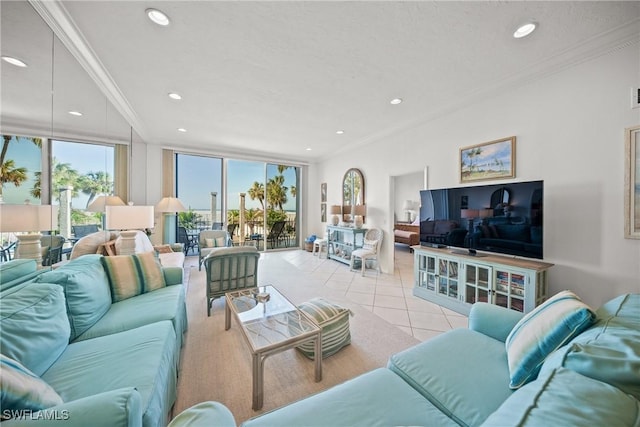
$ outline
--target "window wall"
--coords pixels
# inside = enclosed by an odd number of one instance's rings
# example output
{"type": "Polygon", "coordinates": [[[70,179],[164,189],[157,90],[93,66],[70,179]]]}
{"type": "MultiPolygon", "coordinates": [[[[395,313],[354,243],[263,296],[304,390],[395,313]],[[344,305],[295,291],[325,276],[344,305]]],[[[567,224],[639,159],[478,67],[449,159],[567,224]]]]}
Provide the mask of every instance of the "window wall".
{"type": "Polygon", "coordinates": [[[175,166],[176,174],[176,195],[188,210],[178,214],[178,226],[184,227],[191,232],[196,232],[205,229],[221,229],[226,221],[224,216],[222,188],[222,158],[177,153],[175,166]]]}

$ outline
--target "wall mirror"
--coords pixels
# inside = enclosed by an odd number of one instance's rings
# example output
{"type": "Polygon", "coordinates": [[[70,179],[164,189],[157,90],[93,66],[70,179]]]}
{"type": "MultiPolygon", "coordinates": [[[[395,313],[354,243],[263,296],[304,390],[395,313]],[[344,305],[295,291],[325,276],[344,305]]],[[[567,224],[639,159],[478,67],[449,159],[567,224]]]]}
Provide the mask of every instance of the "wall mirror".
{"type": "Polygon", "coordinates": [[[344,176],[342,186],[343,184],[343,222],[353,222],[353,207],[359,205],[365,205],[365,187],[363,175],[359,169],[353,168],[347,171],[344,176]]]}
{"type": "Polygon", "coordinates": [[[0,222],[0,261],[14,258],[20,242],[19,238],[28,232],[41,231],[40,250],[44,268],[63,258],[73,242],[69,222],[64,220],[84,221],[88,189],[75,185],[77,194],[70,209],[61,209],[59,185],[65,184],[55,172],[63,166],[76,170],[79,176],[106,176],[113,161],[98,150],[91,156],[81,155],[82,148],[106,144],[126,146],[130,144],[131,128],[45,21],[30,2],[0,2],[2,54],[23,60],[27,66],[16,67],[3,62],[0,68],[1,100],[0,121],[2,125],[2,143],[6,154],[2,159],[3,166],[8,161],[13,169],[23,169],[23,176],[17,184],[3,180],[0,184],[0,198],[6,206],[24,207],[26,200],[31,206],[42,205],[49,206],[51,223],[46,226],[30,226],[0,222]],[[58,249],[58,233],[65,240],[60,251],[45,251],[46,247],[58,249]],[[80,111],[82,115],[73,115],[71,111],[80,111]],[[64,143],[74,148],[64,150],[64,143]]]}

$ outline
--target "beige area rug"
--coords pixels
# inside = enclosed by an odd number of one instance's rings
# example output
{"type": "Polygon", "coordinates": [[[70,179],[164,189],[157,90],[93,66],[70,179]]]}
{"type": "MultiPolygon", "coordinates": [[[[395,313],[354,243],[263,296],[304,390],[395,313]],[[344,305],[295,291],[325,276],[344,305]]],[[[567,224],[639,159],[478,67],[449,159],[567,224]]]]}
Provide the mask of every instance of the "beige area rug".
{"type": "MultiPolygon", "coordinates": [[[[185,267],[185,277],[189,278],[187,297],[189,324],[182,355],[177,397],[173,415],[199,402],[210,400],[222,402],[232,411],[238,424],[263,412],[277,408],[328,388],[376,368],[385,366],[390,355],[417,344],[417,340],[359,305],[345,299],[338,293],[332,292],[322,274],[312,274],[308,271],[311,267],[289,265],[285,262],[275,268],[270,265],[269,274],[261,276],[260,285],[273,284],[296,305],[315,297],[324,297],[351,309],[354,314],[350,319],[351,344],[323,361],[323,378],[321,382],[314,382],[314,362],[292,349],[268,357],[265,362],[264,385],[264,407],[259,411],[252,411],[252,385],[251,356],[238,325],[233,317],[230,331],[224,331],[224,299],[214,301],[211,318],[206,315],[205,269],[200,272],[188,257],[185,267]]],[[[261,263],[268,262],[264,254],[261,263]]]]}

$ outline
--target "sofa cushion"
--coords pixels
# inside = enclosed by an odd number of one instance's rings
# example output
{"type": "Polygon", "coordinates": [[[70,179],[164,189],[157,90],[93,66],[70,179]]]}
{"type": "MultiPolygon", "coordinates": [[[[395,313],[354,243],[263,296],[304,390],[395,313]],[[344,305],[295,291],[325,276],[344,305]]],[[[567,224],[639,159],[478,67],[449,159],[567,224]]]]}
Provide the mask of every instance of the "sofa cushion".
{"type": "Polygon", "coordinates": [[[66,348],[69,340],[70,332],[70,327],[65,304],[64,292],[60,286],[53,284],[30,283],[14,292],[3,293],[0,308],[0,346],[3,354],[19,362],[28,369],[40,377],[56,360],[66,348]]]}
{"type": "MultiPolygon", "coordinates": [[[[462,328],[450,331],[394,355],[390,358],[387,366],[446,415],[462,426],[479,425],[514,392],[509,388],[509,372],[507,366],[507,358],[504,343],[477,332],[462,328]]],[[[437,425],[435,422],[425,425],[437,425]]]]}
{"type": "Polygon", "coordinates": [[[3,410],[2,417],[5,418],[5,410],[33,410],[35,411],[64,403],[61,398],[53,388],[18,362],[0,353],[0,406],[3,410]]]}
{"type": "Polygon", "coordinates": [[[206,426],[229,427],[236,427],[234,416],[228,408],[219,402],[210,401],[206,401],[197,404],[183,411],[171,420],[168,427],[197,427],[206,426]]]}
{"type": "Polygon", "coordinates": [[[508,362],[510,374],[510,387],[517,388],[536,378],[541,367],[547,356],[579,334],[593,323],[596,314],[571,291],[562,291],[549,299],[522,318],[513,329],[507,338],[505,343],[508,356],[508,362]]]}
{"type": "Polygon", "coordinates": [[[9,288],[8,284],[10,283],[15,284],[21,283],[17,280],[29,275],[37,270],[36,262],[32,259],[16,259],[6,262],[0,263],[0,290],[4,290],[9,288]]]}
{"type": "Polygon", "coordinates": [[[457,224],[453,221],[435,221],[434,230],[434,234],[445,234],[456,228],[457,224]]]}
{"type": "Polygon", "coordinates": [[[424,221],[420,223],[420,233],[423,234],[433,234],[435,225],[435,221],[424,221]]]}
{"type": "Polygon", "coordinates": [[[588,378],[568,369],[557,368],[544,375],[540,375],[538,379],[524,386],[508,398],[495,413],[490,416],[482,426],[491,427],[516,426],[520,427],[549,426],[634,426],[640,425],[640,402],[611,385],[588,378]]]}
{"type": "Polygon", "coordinates": [[[126,387],[135,387],[140,395],[144,426],[157,426],[166,425],[166,418],[175,400],[178,353],[176,353],[175,333],[172,324],[166,320],[126,331],[89,340],[72,342],[55,363],[42,375],[42,379],[52,386],[66,402],[71,401],[126,387]]]}
{"type": "MultiPolygon", "coordinates": [[[[336,353],[342,348],[351,342],[349,323],[350,310],[323,298],[315,298],[298,306],[299,309],[313,319],[322,330],[322,358],[328,357],[336,353]]],[[[314,360],[315,354],[314,342],[302,344],[296,348],[307,357],[314,360]]]]}
{"type": "Polygon", "coordinates": [[[276,410],[258,416],[243,423],[243,427],[273,426],[303,426],[307,427],[346,426],[426,426],[457,427],[456,423],[441,412],[400,378],[387,369],[379,368],[317,394],[293,403],[276,410]]]}
{"type": "Polygon", "coordinates": [[[180,285],[173,285],[112,304],[110,310],[94,325],[75,340],[80,341],[121,332],[164,320],[168,320],[172,322],[176,334],[178,351],[182,344],[183,333],[187,330],[187,319],[184,287],[180,285]]]}
{"type": "Polygon", "coordinates": [[[71,261],[58,269],[41,274],[35,281],[39,283],[55,283],[64,289],[67,312],[71,329],[70,341],[72,341],[96,323],[109,309],[111,305],[111,294],[106,273],[101,263],[102,255],[86,255],[71,261]]]}
{"type": "Polygon", "coordinates": [[[598,319],[595,324],[549,357],[542,367],[541,373],[563,366],[583,375],[612,385],[640,400],[640,294],[633,294],[619,297],[608,303],[597,311],[598,319]]]}
{"type": "Polygon", "coordinates": [[[528,242],[530,237],[530,226],[525,224],[499,224],[495,226],[500,239],[515,240],[524,242],[528,242]]]}
{"type": "Polygon", "coordinates": [[[131,255],[122,255],[106,257],[102,257],[102,263],[106,272],[111,290],[112,301],[116,302],[158,289],[166,286],[162,270],[154,255],[154,252],[145,252],[131,255]]]}

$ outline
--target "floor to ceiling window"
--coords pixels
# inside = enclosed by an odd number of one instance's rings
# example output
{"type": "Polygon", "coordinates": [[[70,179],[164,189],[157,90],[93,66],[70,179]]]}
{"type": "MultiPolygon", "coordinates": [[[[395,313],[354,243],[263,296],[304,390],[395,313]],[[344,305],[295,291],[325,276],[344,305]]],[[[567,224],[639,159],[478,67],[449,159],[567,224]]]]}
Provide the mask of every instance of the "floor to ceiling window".
{"type": "Polygon", "coordinates": [[[297,192],[299,171],[299,167],[271,164],[262,162],[231,159],[225,160],[202,156],[178,154],[176,164],[177,195],[190,211],[179,215],[180,222],[187,232],[195,236],[201,229],[224,228],[230,232],[234,245],[254,245],[261,250],[291,247],[298,247],[299,240],[296,232],[297,228],[298,198],[297,192]],[[220,178],[216,187],[212,187],[211,176],[220,178]],[[224,181],[221,177],[224,163],[224,181]],[[214,191],[217,195],[212,198],[214,191]]]}
{"type": "Polygon", "coordinates": [[[189,233],[195,233],[204,229],[221,229],[225,221],[223,207],[222,182],[222,159],[214,157],[176,153],[176,195],[182,202],[188,211],[178,214],[178,227],[184,227],[189,233]]]}

